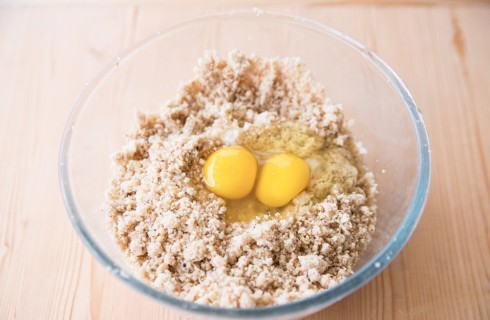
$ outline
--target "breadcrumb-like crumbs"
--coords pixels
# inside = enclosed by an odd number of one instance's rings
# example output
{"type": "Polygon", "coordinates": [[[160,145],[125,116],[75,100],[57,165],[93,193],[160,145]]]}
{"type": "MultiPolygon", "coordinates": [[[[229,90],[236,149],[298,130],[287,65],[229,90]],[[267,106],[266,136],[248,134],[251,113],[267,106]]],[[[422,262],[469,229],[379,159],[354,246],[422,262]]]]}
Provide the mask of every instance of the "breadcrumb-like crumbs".
{"type": "Polygon", "coordinates": [[[113,176],[104,208],[108,229],[138,275],[162,291],[190,301],[222,307],[246,308],[281,304],[306,297],[334,286],[353,273],[353,266],[370,241],[374,230],[376,207],[374,199],[375,187],[373,176],[361,163],[358,151],[342,113],[342,107],[325,98],[324,88],[315,81],[298,58],[263,58],[234,51],[226,59],[209,52],[198,62],[195,78],[180,89],[176,98],[165,104],[158,114],[137,114],[137,127],[128,136],[124,148],[113,156],[113,176]],[[207,157],[220,146],[232,144],[240,133],[283,121],[302,123],[326,144],[351,151],[355,168],[350,171],[357,178],[349,182],[349,189],[335,185],[320,199],[313,200],[315,196],[308,188],[297,196],[290,204],[298,214],[280,218],[270,214],[246,223],[225,221],[226,202],[205,188],[202,177],[202,168],[207,157]]]}

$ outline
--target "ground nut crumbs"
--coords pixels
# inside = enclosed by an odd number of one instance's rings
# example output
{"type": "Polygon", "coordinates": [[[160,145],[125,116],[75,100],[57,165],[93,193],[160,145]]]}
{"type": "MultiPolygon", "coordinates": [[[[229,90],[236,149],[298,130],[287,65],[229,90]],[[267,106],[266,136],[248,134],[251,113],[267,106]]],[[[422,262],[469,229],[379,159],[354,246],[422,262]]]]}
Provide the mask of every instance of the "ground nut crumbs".
{"type": "Polygon", "coordinates": [[[263,58],[232,51],[227,60],[209,52],[198,62],[195,78],[180,89],[177,98],[165,104],[159,114],[137,114],[137,127],[128,137],[124,148],[113,156],[113,179],[106,195],[104,210],[109,230],[138,275],[162,291],[192,301],[215,306],[245,308],[281,304],[306,297],[336,285],[353,273],[352,267],[370,241],[374,229],[376,208],[374,199],[375,187],[373,176],[361,163],[359,152],[342,114],[342,107],[326,98],[323,87],[314,81],[298,58],[263,58]],[[243,132],[256,132],[257,128],[283,121],[301,123],[335,151],[333,158],[343,154],[351,162],[347,182],[338,179],[343,173],[329,173],[328,179],[313,182],[286,207],[295,215],[265,215],[248,223],[226,221],[226,202],[206,189],[203,183],[202,172],[205,159],[220,146],[236,144],[237,138],[243,132]]]}

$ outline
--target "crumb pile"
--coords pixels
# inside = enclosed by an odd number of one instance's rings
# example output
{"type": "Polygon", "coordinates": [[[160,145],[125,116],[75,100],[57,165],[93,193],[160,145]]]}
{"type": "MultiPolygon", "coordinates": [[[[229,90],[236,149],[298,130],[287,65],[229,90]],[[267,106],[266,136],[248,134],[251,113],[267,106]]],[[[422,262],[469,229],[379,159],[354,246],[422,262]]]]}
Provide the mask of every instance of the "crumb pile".
{"type": "Polygon", "coordinates": [[[162,291],[194,302],[216,306],[245,308],[281,304],[305,297],[334,286],[351,274],[353,266],[370,241],[374,229],[376,208],[374,198],[375,184],[371,173],[364,168],[343,116],[342,108],[326,98],[323,87],[314,81],[298,58],[264,58],[233,51],[226,60],[210,52],[198,62],[195,78],[180,89],[177,97],[164,105],[159,114],[138,114],[136,128],[128,137],[124,149],[113,156],[113,179],[106,196],[104,211],[110,231],[137,274],[162,291]],[[258,127],[265,127],[282,121],[291,121],[305,125],[329,147],[346,150],[351,154],[357,177],[349,189],[334,186],[319,200],[309,186],[293,200],[291,206],[297,213],[280,218],[276,215],[266,215],[249,223],[225,220],[226,202],[205,188],[202,176],[203,165],[208,156],[219,147],[235,143],[240,134],[258,127]]]}

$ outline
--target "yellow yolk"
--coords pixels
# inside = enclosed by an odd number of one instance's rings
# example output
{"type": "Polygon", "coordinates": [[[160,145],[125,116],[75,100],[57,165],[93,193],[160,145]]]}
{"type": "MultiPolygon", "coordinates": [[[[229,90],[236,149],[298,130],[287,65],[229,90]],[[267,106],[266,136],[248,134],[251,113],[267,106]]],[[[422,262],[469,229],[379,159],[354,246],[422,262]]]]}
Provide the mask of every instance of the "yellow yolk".
{"type": "Polygon", "coordinates": [[[242,147],[236,146],[234,147],[226,147],[219,149],[209,156],[204,166],[204,181],[208,189],[217,195],[227,199],[239,199],[248,195],[253,188],[255,181],[257,170],[257,160],[249,151],[242,147]]]}
{"type": "Polygon", "coordinates": [[[273,207],[280,207],[286,205],[308,185],[310,177],[310,170],[308,164],[302,159],[292,154],[277,154],[268,158],[264,163],[260,171],[255,194],[259,201],[268,206],[273,207]]]}

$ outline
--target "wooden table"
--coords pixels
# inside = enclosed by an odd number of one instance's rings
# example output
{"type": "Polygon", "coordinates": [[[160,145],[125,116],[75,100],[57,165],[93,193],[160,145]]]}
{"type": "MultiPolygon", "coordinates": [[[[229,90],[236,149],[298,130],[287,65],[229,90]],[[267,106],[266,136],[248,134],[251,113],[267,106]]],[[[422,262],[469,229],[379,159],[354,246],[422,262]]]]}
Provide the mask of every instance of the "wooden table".
{"type": "Polygon", "coordinates": [[[424,215],[411,240],[403,251],[382,274],[355,293],[309,319],[490,319],[490,3],[482,1],[370,0],[254,1],[244,0],[231,4],[224,1],[136,1],[2,0],[0,4],[0,319],[112,318],[117,319],[187,319],[182,316],[137,293],[112,276],[96,261],[82,244],[71,225],[62,203],[58,185],[57,154],[64,123],[74,101],[86,82],[112,57],[124,47],[165,26],[199,14],[223,9],[250,7],[259,2],[262,8],[301,15],[318,20],[346,32],[372,48],[398,72],[411,90],[425,117],[432,143],[433,169],[431,191],[424,215]]]}

